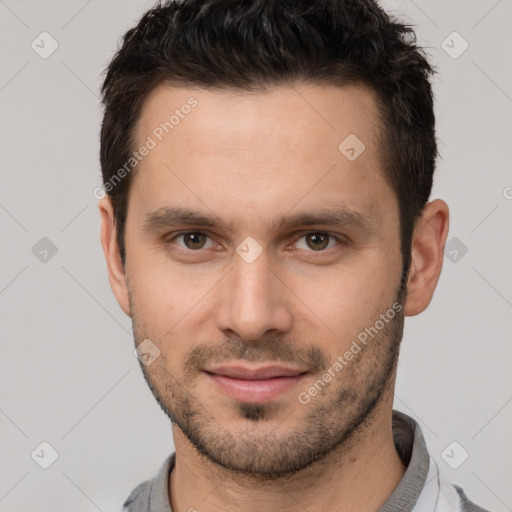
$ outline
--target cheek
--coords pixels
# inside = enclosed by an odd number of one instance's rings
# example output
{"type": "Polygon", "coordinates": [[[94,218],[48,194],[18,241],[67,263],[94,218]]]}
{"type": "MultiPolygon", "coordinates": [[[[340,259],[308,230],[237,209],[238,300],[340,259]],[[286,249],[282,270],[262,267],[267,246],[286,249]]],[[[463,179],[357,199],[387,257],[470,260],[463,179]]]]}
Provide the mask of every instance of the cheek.
{"type": "Polygon", "coordinates": [[[293,288],[306,306],[304,312],[310,319],[304,329],[314,329],[324,333],[337,345],[350,345],[351,341],[366,328],[374,324],[392,305],[396,299],[396,294],[401,274],[401,267],[396,257],[387,258],[376,256],[371,258],[367,258],[355,265],[327,273],[321,276],[317,274],[314,279],[303,280],[296,278],[293,288]]]}
{"type": "MultiPolygon", "coordinates": [[[[219,281],[219,277],[213,271],[209,273],[199,273],[190,269],[184,269],[168,262],[160,263],[141,258],[138,262],[132,261],[131,272],[133,276],[131,288],[132,299],[135,306],[134,313],[139,324],[146,326],[149,335],[153,337],[163,347],[170,350],[175,339],[179,338],[181,346],[188,346],[187,338],[197,339],[198,330],[204,327],[205,319],[212,317],[207,310],[211,305],[210,299],[215,295],[215,283],[219,281]]],[[[177,349],[173,345],[172,350],[177,349]]]]}

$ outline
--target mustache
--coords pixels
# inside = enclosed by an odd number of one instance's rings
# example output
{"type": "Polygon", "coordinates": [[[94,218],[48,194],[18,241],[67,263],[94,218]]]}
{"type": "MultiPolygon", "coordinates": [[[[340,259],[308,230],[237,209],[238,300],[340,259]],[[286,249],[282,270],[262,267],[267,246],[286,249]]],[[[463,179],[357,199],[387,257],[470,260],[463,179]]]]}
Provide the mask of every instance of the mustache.
{"type": "Polygon", "coordinates": [[[306,347],[295,342],[284,340],[280,338],[266,338],[256,341],[249,342],[239,337],[231,337],[220,343],[199,345],[190,350],[184,357],[182,362],[185,373],[192,375],[203,369],[206,363],[225,363],[237,360],[253,362],[293,363],[298,366],[307,368],[312,372],[320,372],[329,368],[329,359],[321,350],[314,346],[306,347]]]}

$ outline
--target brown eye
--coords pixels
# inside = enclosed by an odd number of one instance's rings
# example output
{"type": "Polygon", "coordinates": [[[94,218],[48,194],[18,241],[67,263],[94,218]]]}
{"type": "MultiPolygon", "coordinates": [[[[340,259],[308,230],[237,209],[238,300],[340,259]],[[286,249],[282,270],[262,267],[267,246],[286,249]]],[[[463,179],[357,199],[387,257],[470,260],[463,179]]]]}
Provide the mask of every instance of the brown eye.
{"type": "Polygon", "coordinates": [[[323,250],[328,246],[329,242],[330,235],[322,233],[310,233],[305,235],[307,244],[311,249],[316,250],[323,250]]]}
{"type": "Polygon", "coordinates": [[[175,254],[185,255],[187,257],[203,257],[213,249],[217,251],[222,248],[206,233],[201,231],[185,231],[163,239],[167,248],[172,251],[179,251],[175,254]],[[195,255],[192,253],[198,253],[195,255]]]}
{"type": "Polygon", "coordinates": [[[196,249],[200,249],[204,247],[207,237],[204,233],[198,232],[191,232],[189,233],[185,233],[181,235],[183,238],[184,243],[187,248],[192,250],[196,249]]]}

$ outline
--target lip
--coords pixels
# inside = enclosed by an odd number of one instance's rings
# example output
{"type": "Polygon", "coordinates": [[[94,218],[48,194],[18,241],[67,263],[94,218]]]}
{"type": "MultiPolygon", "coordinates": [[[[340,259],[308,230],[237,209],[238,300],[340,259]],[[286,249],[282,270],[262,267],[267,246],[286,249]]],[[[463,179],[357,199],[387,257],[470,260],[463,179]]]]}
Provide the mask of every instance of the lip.
{"type": "Polygon", "coordinates": [[[278,365],[251,367],[239,365],[232,366],[221,366],[204,370],[207,376],[214,384],[217,389],[223,393],[238,401],[249,403],[264,403],[272,400],[294,387],[306,375],[307,371],[278,365]]]}
{"type": "Polygon", "coordinates": [[[256,367],[251,367],[240,365],[235,365],[231,366],[221,366],[204,370],[210,373],[243,380],[260,380],[281,377],[292,377],[306,372],[306,370],[292,368],[279,365],[271,365],[256,367]]]}

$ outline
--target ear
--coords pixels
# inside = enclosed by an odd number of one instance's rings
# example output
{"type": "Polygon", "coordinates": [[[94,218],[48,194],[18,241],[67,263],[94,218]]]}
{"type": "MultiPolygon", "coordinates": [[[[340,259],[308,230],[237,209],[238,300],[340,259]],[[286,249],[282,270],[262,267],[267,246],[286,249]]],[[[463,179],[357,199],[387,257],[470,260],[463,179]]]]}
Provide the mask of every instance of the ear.
{"type": "Polygon", "coordinates": [[[110,285],[113,292],[122,310],[130,317],[129,297],[126,279],[126,273],[121,260],[120,252],[116,237],[117,231],[115,226],[112,205],[109,197],[105,196],[98,203],[101,219],[100,238],[106,260],[110,285]]]}
{"type": "Polygon", "coordinates": [[[439,198],[426,204],[421,215],[417,220],[412,240],[411,266],[408,274],[407,293],[404,312],[405,316],[414,316],[425,310],[430,303],[437,285],[441,271],[444,257],[444,248],[448,232],[449,222],[449,210],[447,204],[439,198]]]}

